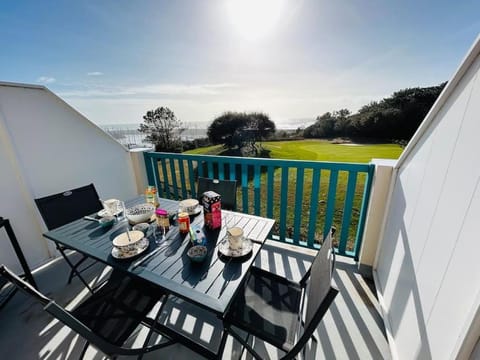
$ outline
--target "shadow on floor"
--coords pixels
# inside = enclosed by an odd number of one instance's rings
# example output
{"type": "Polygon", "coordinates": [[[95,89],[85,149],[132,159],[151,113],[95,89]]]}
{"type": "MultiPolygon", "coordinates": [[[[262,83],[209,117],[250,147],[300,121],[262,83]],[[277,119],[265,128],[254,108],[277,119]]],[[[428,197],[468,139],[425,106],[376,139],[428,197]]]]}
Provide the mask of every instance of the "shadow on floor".
{"type": "MultiPolygon", "coordinates": [[[[340,292],[316,331],[318,343],[310,342],[307,348],[307,359],[390,359],[390,354],[378,303],[369,283],[358,273],[355,263],[350,259],[337,257],[335,280],[340,292]]],[[[21,293],[17,293],[0,312],[0,349],[8,349],[8,359],[77,359],[84,343],[83,339],[53,319],[36,304],[21,293]]],[[[72,308],[89,294],[77,278],[69,285],[65,284],[70,269],[61,258],[34,274],[41,291],[67,309],[72,308]]],[[[206,346],[213,346],[218,340],[221,322],[213,317],[204,317],[200,309],[190,308],[188,314],[182,313],[172,307],[164,319],[174,326],[206,346]]],[[[311,255],[272,249],[256,259],[259,266],[274,266],[275,270],[294,278],[307,268],[311,255]]],[[[143,359],[187,359],[192,360],[203,357],[178,344],[147,355],[143,359]]],[[[254,348],[266,359],[275,359],[281,357],[282,353],[271,346],[260,341],[251,341],[254,348]]],[[[109,269],[100,264],[96,264],[85,272],[87,282],[96,283],[109,274],[109,269]]],[[[229,337],[223,359],[239,358],[249,359],[238,343],[229,337]]],[[[90,346],[84,359],[102,359],[102,355],[90,346]]],[[[146,334],[145,329],[140,329],[130,343],[139,343],[146,334]]],[[[160,341],[162,336],[158,336],[151,341],[160,341]]]]}

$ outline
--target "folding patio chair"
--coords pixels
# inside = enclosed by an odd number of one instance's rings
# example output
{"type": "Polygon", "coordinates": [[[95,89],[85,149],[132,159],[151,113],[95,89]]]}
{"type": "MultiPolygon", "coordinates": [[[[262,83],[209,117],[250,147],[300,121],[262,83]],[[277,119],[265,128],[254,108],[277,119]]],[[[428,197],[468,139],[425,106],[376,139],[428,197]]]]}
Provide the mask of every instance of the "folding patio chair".
{"type": "Polygon", "coordinates": [[[16,275],[4,265],[0,265],[0,275],[20,290],[40,304],[44,310],[83,337],[86,341],[79,358],[82,359],[87,349],[90,344],[97,348],[109,357],[114,357],[118,355],[138,355],[140,359],[144,354],[171,345],[173,341],[169,338],[164,342],[150,346],[148,344],[152,335],[155,330],[154,326],[166,303],[164,293],[158,288],[146,282],[128,277],[106,282],[101,288],[71,311],[66,310],[16,275]],[[124,345],[141,323],[150,328],[142,348],[131,348],[124,345]],[[162,304],[154,317],[148,316],[156,304],[163,297],[162,304]]]}
{"type": "Polygon", "coordinates": [[[207,191],[213,191],[221,195],[222,209],[231,210],[236,210],[236,180],[222,180],[199,177],[198,180],[197,195],[200,202],[202,201],[202,194],[207,191]]]}
{"type": "MultiPolygon", "coordinates": [[[[85,186],[55,194],[36,199],[35,202],[46,225],[49,231],[73,221],[81,218],[84,216],[94,214],[103,208],[103,207],[93,183],[85,186]]],[[[68,280],[70,284],[73,276],[77,276],[91,292],[92,290],[80,273],[95,263],[93,263],[80,271],[78,268],[88,257],[83,255],[77,263],[73,264],[65,253],[68,248],[60,244],[56,243],[57,248],[71,268],[68,280]]]]}
{"type": "Polygon", "coordinates": [[[227,314],[225,324],[225,334],[229,333],[236,339],[257,359],[262,358],[242,336],[237,332],[237,328],[273,345],[287,353],[281,359],[292,359],[304,348],[310,338],[314,339],[313,334],[338,292],[336,288],[332,283],[335,255],[332,245],[331,233],[329,233],[314,259],[310,270],[299,283],[295,283],[271,273],[253,268],[250,277],[233,302],[227,314]],[[305,301],[306,305],[305,320],[303,316],[305,301]]]}

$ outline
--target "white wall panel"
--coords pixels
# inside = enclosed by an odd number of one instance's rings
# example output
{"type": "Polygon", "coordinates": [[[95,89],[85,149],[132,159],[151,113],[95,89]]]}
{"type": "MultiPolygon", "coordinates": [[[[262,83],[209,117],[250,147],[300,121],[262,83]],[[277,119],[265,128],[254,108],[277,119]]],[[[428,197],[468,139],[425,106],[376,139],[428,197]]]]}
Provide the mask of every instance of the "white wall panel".
{"type": "MultiPolygon", "coordinates": [[[[40,263],[45,259],[49,257],[49,254],[46,242],[41,236],[41,228],[40,224],[37,220],[33,205],[33,201],[28,202],[28,195],[24,190],[22,174],[19,171],[14,154],[10,146],[10,142],[4,124],[0,109],[0,192],[1,196],[0,205],[0,216],[9,219],[19,244],[22,249],[28,256],[27,262],[31,265],[40,263]]],[[[13,270],[19,273],[23,272],[4,228],[0,229],[0,264],[4,264],[13,270]]]]}
{"type": "Polygon", "coordinates": [[[474,313],[475,300],[480,288],[480,262],[476,258],[480,252],[480,244],[477,225],[480,218],[479,190],[480,168],[480,83],[479,76],[480,58],[477,56],[447,99],[419,140],[399,168],[376,269],[379,288],[382,294],[399,359],[429,358],[444,359],[455,357],[454,351],[460,340],[459,335],[468,322],[467,314],[474,313]]]}
{"type": "Polygon", "coordinates": [[[446,328],[452,335],[459,334],[466,320],[465,317],[474,304],[477,293],[480,289],[480,268],[478,258],[478,244],[478,216],[480,212],[480,187],[478,181],[472,201],[469,205],[466,218],[459,234],[451,239],[453,247],[450,253],[447,265],[433,305],[427,319],[427,328],[431,341],[433,358],[445,357],[451,354],[443,354],[444,348],[449,349],[453,348],[457,340],[457,336],[445,336],[446,328]]]}
{"type": "MultiPolygon", "coordinates": [[[[27,199],[21,203],[13,199],[3,206],[3,217],[9,217],[17,227],[24,219],[17,214],[19,208],[32,206],[28,202],[34,199],[91,183],[95,184],[101,198],[115,197],[125,199],[133,197],[136,193],[135,180],[129,152],[104,132],[53,94],[44,88],[24,86],[14,86],[7,84],[0,84],[0,111],[8,144],[4,144],[11,152],[23,181],[18,187],[20,192],[27,194],[27,199]]],[[[45,261],[47,257],[45,253],[36,250],[42,242],[40,229],[35,236],[30,236],[26,252],[27,258],[33,266],[45,261]]],[[[33,208],[34,215],[39,223],[44,225],[34,205],[33,208]]],[[[11,188],[12,184],[9,184],[7,190],[11,188]]]]}
{"type": "Polygon", "coordinates": [[[121,197],[131,196],[134,189],[129,153],[122,146],[85,118],[71,108],[58,98],[46,90],[0,86],[0,99],[6,123],[10,133],[15,150],[34,196],[39,197],[67,189],[94,182],[101,196],[106,197],[116,196],[121,197]]]}

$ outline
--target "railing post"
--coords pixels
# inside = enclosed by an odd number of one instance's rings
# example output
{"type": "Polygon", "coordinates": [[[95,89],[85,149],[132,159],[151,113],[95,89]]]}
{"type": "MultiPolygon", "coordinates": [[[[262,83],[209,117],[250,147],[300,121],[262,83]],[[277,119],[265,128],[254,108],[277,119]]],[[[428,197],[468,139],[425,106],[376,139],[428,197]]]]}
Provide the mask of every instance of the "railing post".
{"type": "Polygon", "coordinates": [[[363,235],[363,240],[360,252],[358,264],[359,270],[361,274],[367,277],[372,277],[372,271],[377,249],[385,215],[388,209],[388,205],[387,201],[389,194],[391,179],[396,160],[374,159],[370,163],[375,165],[375,170],[373,176],[373,181],[371,189],[367,215],[363,235]]]}
{"type": "Polygon", "coordinates": [[[360,250],[369,201],[369,197],[375,164],[345,163],[230,157],[165,153],[144,153],[144,177],[137,181],[140,193],[147,185],[157,185],[160,196],[177,199],[195,194],[195,181],[198,176],[218,176],[224,178],[227,172],[230,179],[236,178],[240,182],[238,190],[241,198],[241,207],[238,211],[271,217],[277,221],[277,227],[272,235],[280,241],[291,243],[304,247],[318,248],[319,241],[332,225],[339,226],[339,234],[338,254],[358,259],[360,250]],[[361,201],[360,210],[357,216],[357,208],[361,201]],[[195,170],[193,162],[198,165],[195,170]],[[305,184],[310,184],[305,190],[305,184]],[[363,187],[363,194],[359,190],[363,187]],[[223,167],[228,163],[228,168],[223,167]]]}
{"type": "Polygon", "coordinates": [[[137,194],[142,194],[149,183],[148,178],[148,170],[145,163],[144,153],[153,150],[148,148],[143,148],[141,149],[131,149],[130,154],[131,158],[137,194]]]}

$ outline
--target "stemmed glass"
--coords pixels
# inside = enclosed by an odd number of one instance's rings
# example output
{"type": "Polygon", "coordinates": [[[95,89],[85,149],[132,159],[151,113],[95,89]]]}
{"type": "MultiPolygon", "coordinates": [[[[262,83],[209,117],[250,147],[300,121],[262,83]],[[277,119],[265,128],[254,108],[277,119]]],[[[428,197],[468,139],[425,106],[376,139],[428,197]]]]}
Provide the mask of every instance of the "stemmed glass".
{"type": "Polygon", "coordinates": [[[130,243],[132,241],[131,240],[129,232],[129,226],[128,219],[126,215],[126,209],[125,202],[123,201],[118,201],[117,206],[117,213],[116,218],[117,216],[117,221],[123,228],[123,225],[126,229],[127,236],[129,240],[130,243]]]}

